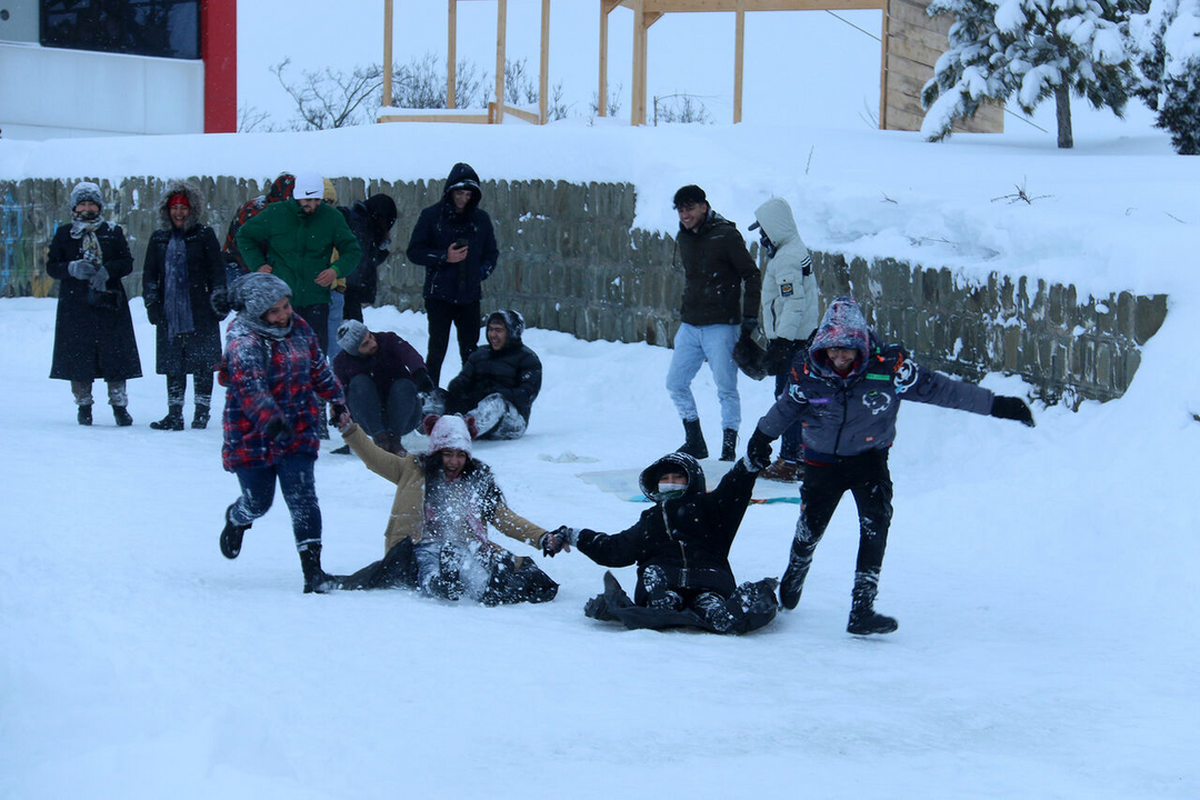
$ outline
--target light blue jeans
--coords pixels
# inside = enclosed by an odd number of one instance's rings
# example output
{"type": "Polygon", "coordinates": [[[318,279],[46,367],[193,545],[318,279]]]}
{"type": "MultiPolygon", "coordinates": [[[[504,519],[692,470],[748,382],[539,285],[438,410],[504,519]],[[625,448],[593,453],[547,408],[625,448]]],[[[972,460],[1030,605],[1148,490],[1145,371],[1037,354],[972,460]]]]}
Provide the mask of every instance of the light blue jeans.
{"type": "Polygon", "coordinates": [[[698,419],[698,412],[690,386],[704,361],[708,361],[716,386],[721,409],[722,429],[738,430],[741,426],[740,399],[737,386],[737,368],[733,360],[732,353],[741,328],[735,324],[719,324],[696,326],[683,323],[675,336],[673,354],[665,384],[681,418],[686,421],[698,419]]]}

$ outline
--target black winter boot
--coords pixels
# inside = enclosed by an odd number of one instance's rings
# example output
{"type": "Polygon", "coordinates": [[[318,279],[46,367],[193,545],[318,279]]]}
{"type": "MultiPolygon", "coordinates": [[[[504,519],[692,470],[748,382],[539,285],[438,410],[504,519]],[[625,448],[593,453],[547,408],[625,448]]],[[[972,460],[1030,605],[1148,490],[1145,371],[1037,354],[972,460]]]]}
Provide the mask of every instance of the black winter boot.
{"type": "Polygon", "coordinates": [[[852,606],[847,627],[848,632],[855,635],[887,634],[898,630],[897,619],[874,612],[873,605],[877,593],[878,573],[856,572],[854,589],[852,595],[852,606]]]}
{"type": "Polygon", "coordinates": [[[736,449],[738,438],[738,434],[736,430],[730,429],[725,429],[723,433],[722,452],[719,460],[730,462],[736,460],[736,449]]]}
{"type": "Polygon", "coordinates": [[[162,420],[150,422],[149,427],[155,430],[181,431],[185,428],[181,405],[170,405],[168,414],[162,420]]]}
{"type": "Polygon", "coordinates": [[[340,585],[336,578],[324,572],[321,567],[320,558],[322,546],[318,544],[309,544],[299,551],[304,579],[304,593],[327,593],[339,589],[340,585]]]}
{"type": "Polygon", "coordinates": [[[251,524],[241,525],[235,524],[231,518],[232,504],[226,509],[225,516],[226,524],[220,536],[220,548],[223,555],[229,559],[235,559],[239,555],[245,531],[250,528],[251,524]]]}
{"type": "Polygon", "coordinates": [[[693,420],[684,420],[683,424],[685,429],[686,441],[676,452],[684,453],[692,456],[698,460],[708,458],[708,450],[702,433],[699,419],[693,420]]]}
{"type": "Polygon", "coordinates": [[[788,565],[779,585],[780,604],[786,609],[792,610],[796,607],[801,596],[804,584],[812,562],[812,554],[798,546],[798,542],[794,540],[791,548],[788,565]]]}
{"type": "Polygon", "coordinates": [[[133,421],[125,406],[113,406],[112,408],[115,421],[118,427],[125,427],[133,425],[133,421]]]}
{"type": "Polygon", "coordinates": [[[193,419],[190,426],[194,429],[206,429],[210,419],[210,406],[196,404],[193,419]]]}
{"type": "Polygon", "coordinates": [[[93,425],[92,407],[91,405],[79,405],[77,413],[77,421],[79,425],[85,426],[89,426],[93,425]]]}

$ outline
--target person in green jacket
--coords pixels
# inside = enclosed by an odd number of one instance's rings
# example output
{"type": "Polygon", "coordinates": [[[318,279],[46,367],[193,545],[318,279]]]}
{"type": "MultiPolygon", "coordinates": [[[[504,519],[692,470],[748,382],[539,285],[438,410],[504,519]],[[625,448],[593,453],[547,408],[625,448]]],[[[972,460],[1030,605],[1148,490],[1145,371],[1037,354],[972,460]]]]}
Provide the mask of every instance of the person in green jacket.
{"type": "Polygon", "coordinates": [[[321,176],[313,172],[297,172],[292,200],[271,204],[244,224],[236,234],[236,242],[250,271],[269,272],[284,280],[292,291],[293,309],[314,329],[323,353],[328,351],[328,323],[331,298],[330,288],[339,279],[353,272],[361,259],[361,248],[342,214],[331,205],[323,204],[324,182],[321,176]],[[339,258],[331,263],[335,247],[339,258]]]}

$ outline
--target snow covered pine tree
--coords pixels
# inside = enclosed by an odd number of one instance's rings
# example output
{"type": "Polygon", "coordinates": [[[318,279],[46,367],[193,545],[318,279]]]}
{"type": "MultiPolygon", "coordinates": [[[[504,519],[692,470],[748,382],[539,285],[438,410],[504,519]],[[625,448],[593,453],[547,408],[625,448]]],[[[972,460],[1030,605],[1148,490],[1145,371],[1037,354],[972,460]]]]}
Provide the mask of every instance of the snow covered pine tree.
{"type": "Polygon", "coordinates": [[[1200,155],[1200,0],[1151,0],[1147,13],[1131,15],[1128,32],[1135,52],[1135,80],[1133,92],[1158,114],[1155,126],[1167,130],[1177,153],[1187,155],[1200,155]]]}
{"type": "Polygon", "coordinates": [[[1053,95],[1056,101],[1059,148],[1073,147],[1069,99],[1072,90],[1098,108],[1107,106],[1121,117],[1128,96],[1124,78],[1130,63],[1116,20],[1116,3],[1102,0],[933,0],[927,11],[932,16],[952,12],[958,19],[949,32],[950,49],[937,60],[934,77],[923,87],[922,104],[928,109],[921,133],[931,142],[948,136],[955,120],[971,116],[984,99],[1007,100],[1015,91],[1020,109],[1030,114],[1042,100],[1053,95]]]}

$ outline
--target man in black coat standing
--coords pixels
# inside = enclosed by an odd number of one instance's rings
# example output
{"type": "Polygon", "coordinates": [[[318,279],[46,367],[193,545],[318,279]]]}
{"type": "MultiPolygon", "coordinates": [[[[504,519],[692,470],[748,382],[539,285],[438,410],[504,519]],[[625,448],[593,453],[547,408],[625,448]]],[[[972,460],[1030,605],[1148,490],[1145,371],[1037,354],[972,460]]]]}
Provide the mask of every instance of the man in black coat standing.
{"type": "Polygon", "coordinates": [[[361,260],[352,273],[345,278],[344,305],[342,319],[363,322],[362,307],[375,303],[378,281],[378,270],[390,254],[389,247],[391,243],[390,232],[397,219],[397,206],[389,195],[380,193],[355,203],[350,207],[339,207],[362,250],[361,260]]]}
{"type": "Polygon", "coordinates": [[[437,203],[423,209],[411,234],[406,253],[409,262],[427,268],[423,294],[428,321],[429,341],[426,363],[431,380],[437,387],[448,344],[451,324],[455,325],[461,360],[464,365],[477,343],[480,314],[481,284],[497,266],[498,250],[490,217],[479,206],[481,195],[478,175],[470,165],[461,162],[454,165],[446,181],[442,199],[437,203]]]}
{"type": "Polygon", "coordinates": [[[525,433],[534,401],[540,391],[542,379],[542,366],[539,358],[521,339],[524,329],[524,318],[515,310],[501,310],[492,313],[487,320],[486,333],[489,347],[477,349],[469,355],[461,373],[451,381],[445,392],[437,391],[425,410],[430,413],[442,413],[441,404],[447,413],[458,413],[475,418],[479,439],[517,439],[525,433]]]}

